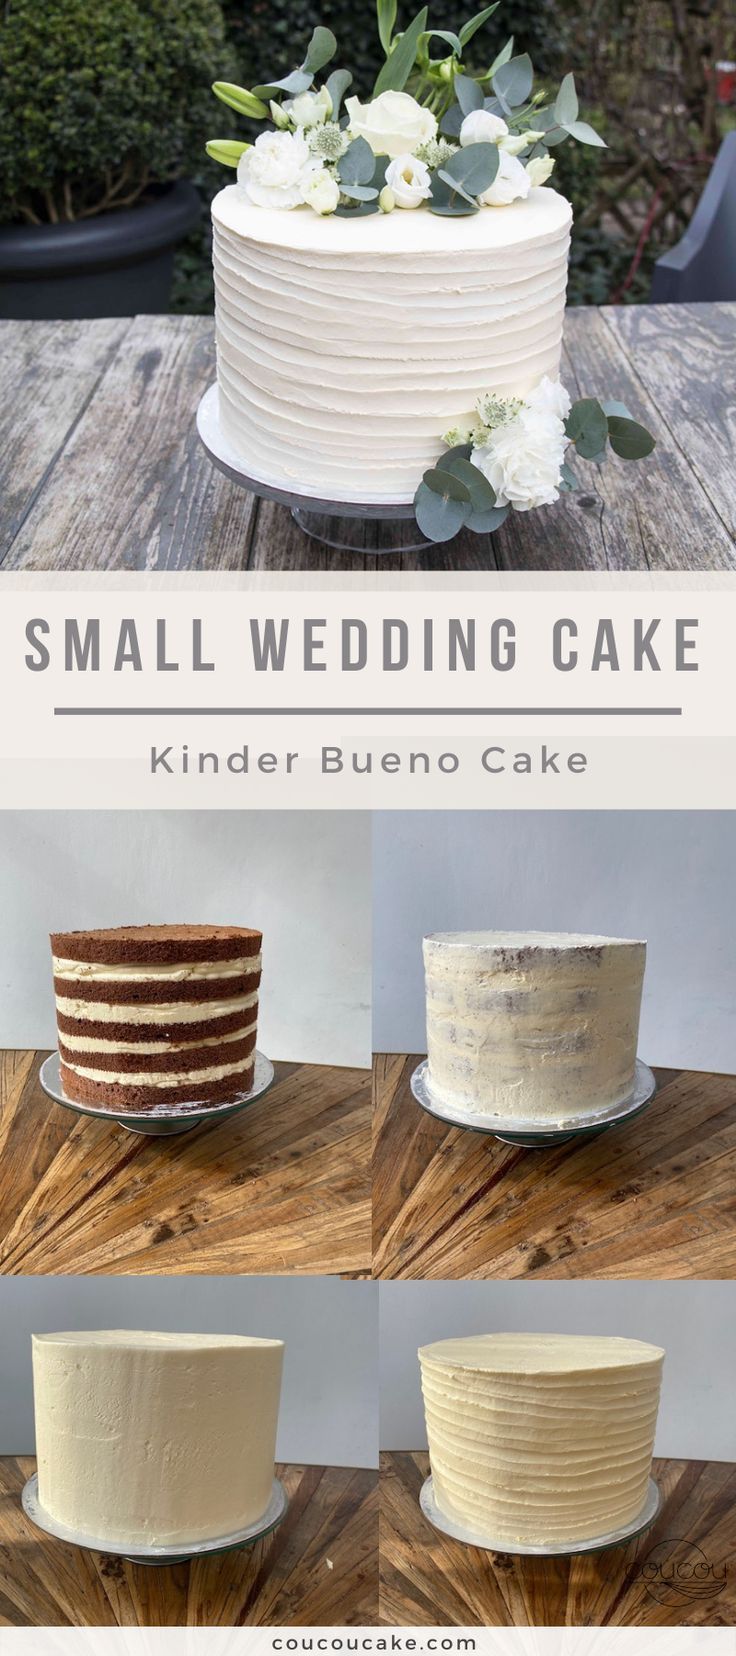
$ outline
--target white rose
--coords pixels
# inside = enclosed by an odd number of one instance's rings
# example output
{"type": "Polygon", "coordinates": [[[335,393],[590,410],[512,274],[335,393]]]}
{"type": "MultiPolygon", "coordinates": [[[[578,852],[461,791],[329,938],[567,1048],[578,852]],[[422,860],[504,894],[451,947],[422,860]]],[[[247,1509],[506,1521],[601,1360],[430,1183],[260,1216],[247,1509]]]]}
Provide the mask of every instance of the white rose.
{"type": "Polygon", "coordinates": [[[490,187],[477,198],[482,206],[499,207],[511,204],[514,200],[528,196],[531,186],[527,171],[517,158],[499,148],[499,164],[495,179],[490,187]]]}
{"type": "Polygon", "coordinates": [[[459,136],[461,146],[466,147],[472,144],[486,142],[497,143],[509,133],[507,123],[500,117],[483,109],[478,109],[466,116],[462,123],[459,136]]]}
{"type": "Polygon", "coordinates": [[[237,178],[247,197],[254,205],[265,208],[292,209],[303,202],[303,191],[311,174],[321,169],[321,162],[311,155],[304,137],[299,133],[294,134],[283,131],[261,133],[253,147],[243,153],[238,164],[237,178]]]}
{"type": "Polygon", "coordinates": [[[545,184],[554,169],[555,159],[547,155],[530,159],[526,164],[526,171],[533,188],[545,184]]]}
{"type": "Polygon", "coordinates": [[[416,209],[431,195],[431,179],[429,169],[425,163],[408,154],[404,154],[391,161],[386,170],[386,184],[393,194],[395,207],[406,209],[416,209]]]}
{"type": "Polygon", "coordinates": [[[385,155],[394,158],[413,153],[423,144],[435,138],[437,131],[437,121],[434,115],[407,93],[395,91],[386,91],[367,104],[361,104],[357,97],[346,99],[345,107],[349,120],[349,132],[352,138],[364,137],[376,155],[385,155]]]}
{"type": "Polygon", "coordinates": [[[299,128],[308,129],[324,123],[331,116],[333,107],[331,98],[327,88],[323,87],[319,93],[307,91],[290,100],[284,101],[283,110],[289,117],[294,125],[299,128]]]}
{"type": "Polygon", "coordinates": [[[498,506],[510,505],[520,512],[556,502],[559,497],[560,474],[567,446],[567,441],[562,420],[544,409],[524,407],[516,418],[496,428],[486,444],[473,450],[471,460],[482,472],[494,488],[498,506]]]}
{"type": "Polygon", "coordinates": [[[571,399],[566,389],[559,380],[555,380],[545,375],[534,389],[526,395],[524,400],[528,409],[540,411],[551,414],[564,422],[571,409],[571,399]]]}
{"type": "Polygon", "coordinates": [[[302,190],[302,200],[321,216],[333,213],[338,205],[340,196],[339,186],[334,176],[324,167],[308,176],[302,190]]]}

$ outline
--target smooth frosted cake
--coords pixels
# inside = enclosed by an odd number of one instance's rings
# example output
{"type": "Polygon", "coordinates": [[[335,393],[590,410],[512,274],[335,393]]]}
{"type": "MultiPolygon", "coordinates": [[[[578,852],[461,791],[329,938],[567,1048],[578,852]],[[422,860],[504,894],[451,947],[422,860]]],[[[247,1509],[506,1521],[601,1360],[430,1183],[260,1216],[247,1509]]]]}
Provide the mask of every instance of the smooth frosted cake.
{"type": "Polygon", "coordinates": [[[67,1097],[84,1103],[144,1111],[166,1102],[225,1101],[253,1085],[262,933],[242,927],[173,925],[128,927],[52,934],[51,939],[62,1084],[67,1097]]]}
{"type": "Polygon", "coordinates": [[[282,1341],[234,1336],[116,1331],[34,1334],[33,1363],[39,1500],[46,1513],[57,1522],[97,1540],[127,1547],[173,1545],[230,1535],[258,1521],[267,1509],[271,1497],[283,1351],[282,1341]]]}
{"type": "Polygon", "coordinates": [[[461,1525],[493,1540],[541,1545],[581,1541],[609,1533],[636,1520],[645,1504],[650,1473],[664,1353],[660,1348],[636,1340],[593,1336],[513,1333],[449,1339],[426,1346],[419,1353],[435,1503],[443,1514],[461,1525]]]}
{"type": "Polygon", "coordinates": [[[501,396],[518,397],[559,370],[572,212],[568,201],[550,188],[533,188],[524,200],[462,218],[443,218],[420,210],[363,218],[319,217],[306,208],[291,212],[254,206],[235,183],[220,191],[213,204],[219,414],[222,429],[254,479],[313,497],[371,503],[410,503],[425,469],[436,463],[442,432],[466,419],[477,397],[492,390],[501,396]]]}
{"type": "Polygon", "coordinates": [[[488,932],[435,933],[424,938],[429,1086],[435,1101],[451,1110],[566,1125],[587,1114],[624,1101],[633,1087],[646,947],[645,942],[574,934],[488,932]]]}

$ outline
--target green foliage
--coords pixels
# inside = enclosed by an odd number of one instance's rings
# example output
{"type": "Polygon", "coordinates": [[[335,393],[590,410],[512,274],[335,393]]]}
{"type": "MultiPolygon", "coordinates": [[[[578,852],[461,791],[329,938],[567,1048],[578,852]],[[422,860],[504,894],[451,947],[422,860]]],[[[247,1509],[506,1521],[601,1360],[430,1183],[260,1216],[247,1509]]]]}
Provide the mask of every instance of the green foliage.
{"type": "MultiPolygon", "coordinates": [[[[13,0],[0,11],[0,222],[68,219],[135,202],[149,182],[165,182],[191,173],[201,154],[202,136],[211,120],[211,83],[236,68],[225,35],[219,0],[43,0],[13,0]]],[[[228,113],[222,112],[223,139],[234,133],[228,113]]]]}

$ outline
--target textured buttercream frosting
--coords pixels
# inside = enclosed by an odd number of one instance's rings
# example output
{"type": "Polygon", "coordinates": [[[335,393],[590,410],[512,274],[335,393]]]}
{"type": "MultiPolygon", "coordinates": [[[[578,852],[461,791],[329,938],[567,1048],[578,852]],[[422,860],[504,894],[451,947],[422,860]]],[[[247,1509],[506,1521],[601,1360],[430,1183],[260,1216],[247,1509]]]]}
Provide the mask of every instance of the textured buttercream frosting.
{"type": "Polygon", "coordinates": [[[491,1334],[440,1341],[422,1348],[419,1354],[435,1502],[446,1516],[493,1540],[543,1545],[585,1540],[609,1533],[635,1520],[645,1503],[650,1472],[664,1354],[660,1348],[635,1340],[608,1337],[546,1334],[491,1334]]]}
{"type": "Polygon", "coordinates": [[[424,471],[440,458],[444,431],[472,418],[477,397],[486,392],[521,396],[546,376],[559,374],[571,215],[569,203],[552,189],[534,188],[526,200],[466,217],[445,218],[420,209],[358,218],[319,217],[307,207],[290,211],[254,207],[237,184],[221,190],[212,204],[220,423],[253,479],[312,497],[379,504],[411,501],[424,471]]]}
{"type": "Polygon", "coordinates": [[[32,1338],[39,1502],[53,1520],[97,1540],[128,1547],[193,1542],[228,1535],[258,1521],[268,1507],[272,1488],[283,1348],[282,1341],[232,1336],[116,1331],[45,1333],[32,1338]]]}
{"type": "Polygon", "coordinates": [[[631,1092],[634,1080],[646,944],[638,941],[574,934],[488,932],[432,934],[424,938],[429,1086],[434,1099],[452,1110],[566,1125],[591,1112],[621,1103],[631,1092]]]}

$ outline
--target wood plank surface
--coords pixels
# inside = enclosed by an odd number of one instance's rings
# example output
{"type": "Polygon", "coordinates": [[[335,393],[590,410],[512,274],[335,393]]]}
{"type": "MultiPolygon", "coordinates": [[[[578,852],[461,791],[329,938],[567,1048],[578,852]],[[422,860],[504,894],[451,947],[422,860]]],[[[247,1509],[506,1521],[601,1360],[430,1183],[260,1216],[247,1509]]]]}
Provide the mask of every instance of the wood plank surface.
{"type": "Polygon", "coordinates": [[[418,1107],[410,1091],[410,1077],[420,1058],[377,1054],[374,1060],[374,1142],[373,1165],[374,1275],[385,1278],[678,1278],[725,1279],[736,1275],[736,1077],[657,1070],[658,1091],[651,1105],[639,1115],[593,1138],[538,1151],[505,1145],[493,1137],[446,1126],[418,1107]]]}
{"type": "Polygon", "coordinates": [[[286,1487],[290,1504],[284,1520],[272,1534],[250,1547],[173,1566],[156,1567],[136,1565],[117,1555],[94,1553],[60,1541],[39,1530],[26,1518],[20,1503],[21,1488],[36,1466],[32,1457],[0,1459],[0,1627],[74,1626],[83,1627],[135,1626],[214,1627],[294,1625],[360,1625],[378,1620],[377,1475],[371,1471],[323,1467],[281,1466],[276,1469],[286,1487]]]}
{"type": "MultiPolygon", "coordinates": [[[[376,555],[376,526],[333,520],[331,538],[358,538],[366,552],[337,552],[306,535],[283,506],[257,501],[214,470],[199,443],[194,422],[199,397],[215,377],[213,323],[203,317],[139,317],[104,323],[2,323],[1,409],[0,567],[18,570],[272,570],[389,572],[399,570],[722,570],[736,568],[732,475],[736,304],[571,309],[567,313],[562,373],[572,393],[620,397],[659,437],[654,456],[635,466],[611,457],[603,468],[576,462],[582,489],[549,508],[511,516],[494,537],[464,534],[436,550],[376,555]]],[[[393,527],[391,544],[405,545],[415,528],[411,523],[393,527]]]]}
{"type": "Polygon", "coordinates": [[[38,1072],[45,1053],[0,1052],[0,1272],[7,1274],[166,1273],[370,1274],[370,1074],[365,1070],[277,1063],[275,1086],[262,1098],[234,1116],[178,1136],[153,1138],[131,1133],[115,1122],[82,1116],[49,1100],[41,1087],[38,1072]]]}
{"type": "Polygon", "coordinates": [[[597,1553],[550,1559],[495,1553],[456,1542],[433,1529],[418,1508],[419,1493],[430,1466],[426,1452],[384,1454],[380,1484],[381,1621],[383,1625],[525,1627],[544,1626],[627,1627],[730,1626],[736,1617],[736,1576],[731,1566],[736,1546],[736,1466],[730,1463],[658,1460],[652,1468],[663,1498],[660,1512],[649,1531],[625,1545],[597,1553]],[[673,1588],[671,1578],[676,1566],[690,1566],[690,1579],[673,1588]],[[692,1565],[700,1565],[698,1581],[692,1581],[692,1565]]]}

